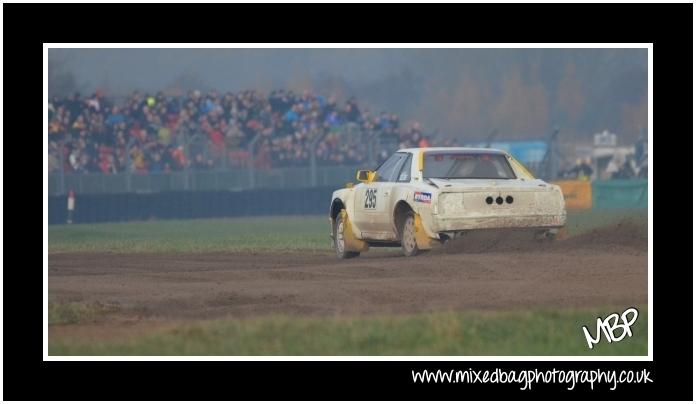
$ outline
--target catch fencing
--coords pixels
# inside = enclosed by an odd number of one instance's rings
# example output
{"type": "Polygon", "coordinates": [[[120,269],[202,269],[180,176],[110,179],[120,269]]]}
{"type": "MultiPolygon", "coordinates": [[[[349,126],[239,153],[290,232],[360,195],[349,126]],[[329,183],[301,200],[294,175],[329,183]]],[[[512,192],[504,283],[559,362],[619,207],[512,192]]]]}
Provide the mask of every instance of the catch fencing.
{"type": "Polygon", "coordinates": [[[105,174],[99,173],[67,174],[53,173],[48,175],[48,191],[51,196],[65,195],[69,189],[80,195],[95,194],[149,193],[176,191],[201,191],[222,190],[235,191],[253,189],[287,189],[330,186],[342,186],[349,182],[354,182],[356,173],[360,166],[317,166],[316,168],[308,167],[289,167],[264,170],[243,168],[208,171],[185,171],[166,173],[129,173],[105,174]]]}
{"type": "MultiPolygon", "coordinates": [[[[129,152],[127,154],[126,171],[117,173],[72,173],[65,170],[66,165],[65,156],[60,153],[59,170],[48,173],[48,195],[65,195],[71,190],[78,194],[129,193],[180,191],[239,190],[270,188],[284,189],[308,187],[336,186],[354,180],[356,171],[361,168],[375,168],[379,160],[379,154],[386,145],[382,131],[362,131],[359,126],[353,123],[340,126],[338,130],[325,133],[312,139],[307,146],[309,157],[308,165],[300,166],[261,168],[258,159],[261,135],[254,136],[245,148],[216,150],[206,136],[199,132],[190,133],[183,129],[176,137],[183,152],[186,163],[181,171],[141,173],[133,170],[129,152]],[[339,164],[321,161],[316,156],[322,140],[329,134],[338,135],[338,144],[351,148],[358,156],[363,156],[363,164],[339,164]],[[199,155],[205,162],[215,156],[215,165],[212,169],[200,170],[191,165],[199,155]]],[[[129,151],[136,141],[132,140],[126,147],[129,151]]],[[[396,145],[389,144],[390,151],[396,150],[396,145]]]]}

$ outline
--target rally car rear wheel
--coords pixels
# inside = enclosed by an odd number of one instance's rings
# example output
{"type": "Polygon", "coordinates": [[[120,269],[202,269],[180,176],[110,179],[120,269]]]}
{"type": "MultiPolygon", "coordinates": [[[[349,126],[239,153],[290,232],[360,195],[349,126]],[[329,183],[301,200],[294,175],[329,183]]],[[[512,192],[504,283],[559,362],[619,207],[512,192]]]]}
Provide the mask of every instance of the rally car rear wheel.
{"type": "Polygon", "coordinates": [[[539,242],[552,242],[556,240],[557,236],[557,232],[553,231],[545,230],[540,230],[542,231],[537,231],[535,234],[535,240],[539,242]]]}
{"type": "Polygon", "coordinates": [[[343,259],[353,258],[358,256],[361,254],[358,252],[346,251],[345,234],[345,225],[342,217],[339,214],[336,219],[336,223],[334,235],[334,246],[335,252],[338,258],[343,259]]]}
{"type": "Polygon", "coordinates": [[[404,219],[400,233],[401,233],[401,249],[403,254],[408,257],[417,255],[420,251],[418,248],[416,241],[416,236],[415,219],[413,214],[409,213],[405,219],[404,219]]]}

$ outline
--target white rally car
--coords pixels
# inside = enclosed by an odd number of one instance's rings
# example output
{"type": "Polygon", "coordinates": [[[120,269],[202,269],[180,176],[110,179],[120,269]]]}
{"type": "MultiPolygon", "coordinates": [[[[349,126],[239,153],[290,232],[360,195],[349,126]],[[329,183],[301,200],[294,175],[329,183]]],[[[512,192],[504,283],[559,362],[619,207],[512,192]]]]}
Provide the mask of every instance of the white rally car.
{"type": "Polygon", "coordinates": [[[432,248],[433,243],[450,240],[477,229],[530,229],[539,239],[553,238],[558,230],[565,225],[566,215],[564,198],[559,187],[534,178],[524,166],[506,152],[492,149],[451,148],[416,148],[398,150],[375,171],[361,170],[357,172],[358,185],[347,184],[346,188],[335,191],[332,195],[330,213],[332,246],[339,258],[354,258],[371,246],[400,246],[404,255],[411,256],[432,248]]]}

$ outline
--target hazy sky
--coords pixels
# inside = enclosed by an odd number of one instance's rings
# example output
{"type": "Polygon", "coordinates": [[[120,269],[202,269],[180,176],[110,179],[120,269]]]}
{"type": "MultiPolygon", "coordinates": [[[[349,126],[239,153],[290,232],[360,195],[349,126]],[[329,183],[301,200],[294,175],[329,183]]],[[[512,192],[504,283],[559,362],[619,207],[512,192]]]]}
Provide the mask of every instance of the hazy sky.
{"type": "Polygon", "coordinates": [[[210,85],[224,89],[237,90],[255,85],[257,81],[272,82],[280,86],[293,76],[307,74],[315,77],[327,73],[345,77],[350,80],[374,80],[409,66],[409,51],[394,49],[329,49],[325,50],[313,49],[51,49],[49,53],[49,59],[56,57],[66,61],[80,81],[98,86],[107,83],[115,89],[126,89],[137,88],[155,90],[166,86],[182,74],[189,73],[199,76],[210,85]]]}
{"type": "Polygon", "coordinates": [[[89,92],[102,87],[110,94],[125,94],[133,90],[152,91],[196,87],[235,91],[252,88],[266,91],[281,87],[297,89],[308,88],[345,97],[354,95],[364,104],[377,111],[386,110],[400,114],[405,121],[419,120],[432,130],[470,134],[485,133],[495,127],[513,136],[545,133],[553,126],[561,126],[570,132],[589,133],[607,128],[616,132],[634,133],[640,125],[647,123],[647,50],[643,49],[50,49],[49,68],[71,73],[80,91],[89,92]]]}

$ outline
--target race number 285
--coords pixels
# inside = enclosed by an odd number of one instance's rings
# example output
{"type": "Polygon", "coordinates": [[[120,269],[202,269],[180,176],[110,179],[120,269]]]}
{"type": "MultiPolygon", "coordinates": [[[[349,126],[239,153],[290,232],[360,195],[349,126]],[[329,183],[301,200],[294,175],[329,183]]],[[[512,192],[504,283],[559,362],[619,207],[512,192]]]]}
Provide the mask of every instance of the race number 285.
{"type": "Polygon", "coordinates": [[[377,189],[367,189],[365,195],[365,199],[364,208],[367,209],[376,209],[377,189]]]}

